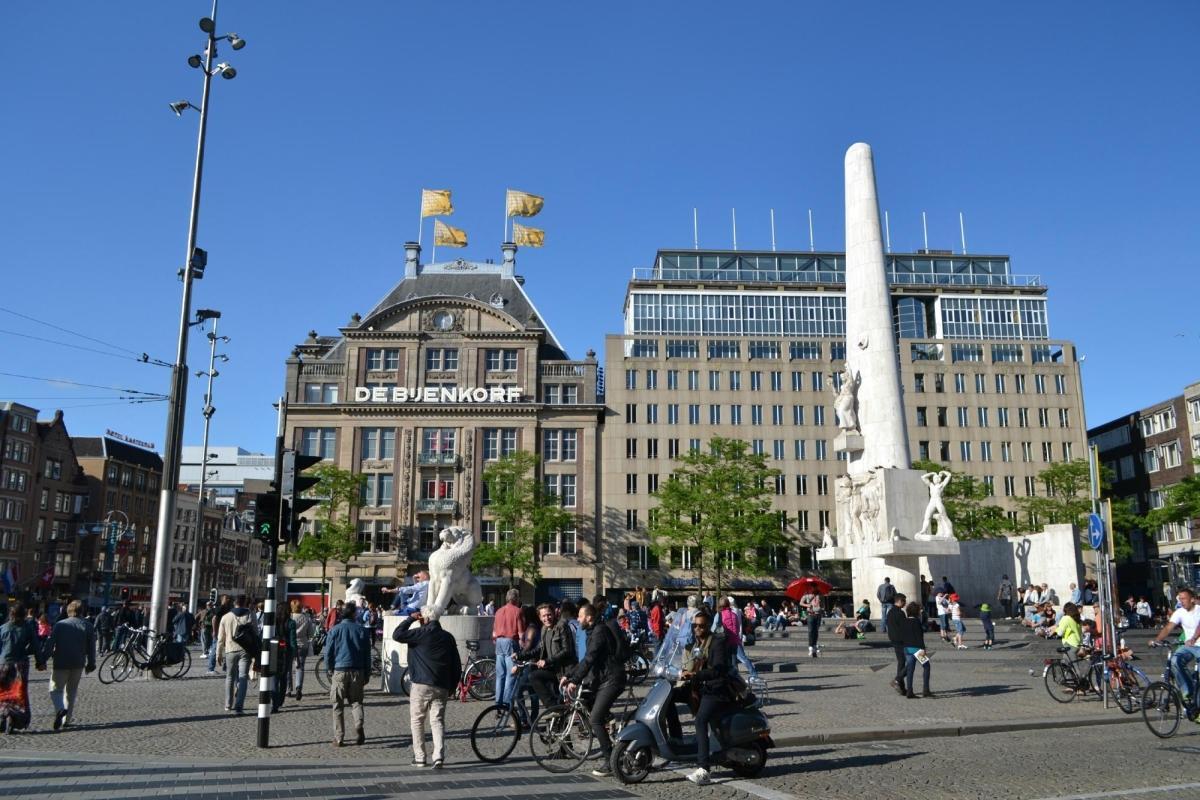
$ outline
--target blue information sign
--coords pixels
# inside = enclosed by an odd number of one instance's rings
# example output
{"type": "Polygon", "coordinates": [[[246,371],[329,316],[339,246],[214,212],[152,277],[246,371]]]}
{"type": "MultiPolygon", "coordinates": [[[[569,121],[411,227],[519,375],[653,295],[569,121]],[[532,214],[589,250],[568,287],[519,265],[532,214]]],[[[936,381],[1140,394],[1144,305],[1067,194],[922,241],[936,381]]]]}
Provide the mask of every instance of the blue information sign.
{"type": "Polygon", "coordinates": [[[1105,536],[1104,525],[1102,518],[1097,514],[1093,513],[1088,515],[1088,528],[1090,545],[1094,549],[1098,550],[1102,549],[1105,536]]]}

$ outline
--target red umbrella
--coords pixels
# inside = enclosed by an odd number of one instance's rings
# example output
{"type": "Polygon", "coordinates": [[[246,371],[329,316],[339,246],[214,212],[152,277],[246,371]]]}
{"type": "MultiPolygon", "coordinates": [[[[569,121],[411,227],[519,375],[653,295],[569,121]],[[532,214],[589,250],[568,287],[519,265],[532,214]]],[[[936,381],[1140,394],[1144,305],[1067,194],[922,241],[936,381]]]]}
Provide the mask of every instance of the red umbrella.
{"type": "Polygon", "coordinates": [[[826,580],[813,576],[806,576],[791,581],[784,592],[793,600],[800,601],[805,594],[815,592],[821,595],[829,594],[833,587],[826,580]]]}

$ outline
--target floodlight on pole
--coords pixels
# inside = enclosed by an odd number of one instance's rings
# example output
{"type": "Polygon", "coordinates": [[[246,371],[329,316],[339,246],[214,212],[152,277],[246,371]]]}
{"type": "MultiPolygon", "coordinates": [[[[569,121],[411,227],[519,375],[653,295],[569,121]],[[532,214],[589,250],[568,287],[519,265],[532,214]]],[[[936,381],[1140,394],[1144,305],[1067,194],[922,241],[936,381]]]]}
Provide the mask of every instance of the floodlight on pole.
{"type": "Polygon", "coordinates": [[[176,116],[181,116],[184,111],[190,108],[199,111],[199,109],[189,101],[185,100],[181,100],[170,103],[169,106],[176,116]]]}

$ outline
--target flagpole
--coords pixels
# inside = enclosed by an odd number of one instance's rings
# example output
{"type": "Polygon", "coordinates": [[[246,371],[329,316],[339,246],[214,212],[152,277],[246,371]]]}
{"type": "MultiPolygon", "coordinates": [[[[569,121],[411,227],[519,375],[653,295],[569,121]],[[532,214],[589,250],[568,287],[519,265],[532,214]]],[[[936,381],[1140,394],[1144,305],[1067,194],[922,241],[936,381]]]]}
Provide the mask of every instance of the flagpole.
{"type": "Polygon", "coordinates": [[[502,243],[503,244],[508,242],[508,220],[509,218],[507,206],[507,197],[510,190],[506,190],[506,195],[505,210],[502,243]]]}
{"type": "Polygon", "coordinates": [[[810,246],[810,253],[815,251],[814,245],[813,226],[813,218],[812,211],[810,208],[808,211],[809,232],[810,246]]]}
{"type": "Polygon", "coordinates": [[[436,226],[437,220],[435,216],[435,228],[430,261],[429,263],[431,264],[435,263],[436,259],[437,236],[436,231],[436,226]]]}
{"type": "Polygon", "coordinates": [[[417,242],[419,247],[421,243],[422,234],[423,230],[423,221],[424,217],[423,212],[423,193],[422,195],[422,201],[420,205],[419,212],[419,218],[418,237],[417,242]]]}
{"type": "Polygon", "coordinates": [[[737,238],[736,215],[736,208],[731,209],[732,219],[733,250],[737,252],[737,238]]]}
{"type": "Polygon", "coordinates": [[[693,231],[694,249],[699,251],[698,236],[698,217],[697,208],[693,207],[693,231]]]}
{"type": "Polygon", "coordinates": [[[771,235],[771,240],[772,252],[776,251],[775,219],[774,211],[773,207],[770,211],[771,235]]]}

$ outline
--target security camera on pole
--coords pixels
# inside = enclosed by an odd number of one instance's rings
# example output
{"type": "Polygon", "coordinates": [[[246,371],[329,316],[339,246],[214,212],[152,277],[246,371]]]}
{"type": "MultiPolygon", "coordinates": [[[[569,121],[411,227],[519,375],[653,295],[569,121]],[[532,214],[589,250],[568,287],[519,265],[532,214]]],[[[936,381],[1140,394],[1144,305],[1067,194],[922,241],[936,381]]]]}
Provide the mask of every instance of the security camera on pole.
{"type": "MultiPolygon", "coordinates": [[[[225,62],[214,65],[218,41],[228,41],[232,49],[240,50],[246,42],[234,33],[216,37],[217,2],[214,0],[212,15],[200,20],[199,26],[208,38],[204,56],[194,55],[188,58],[188,65],[203,71],[203,90],[199,108],[200,120],[184,267],[178,272],[183,286],[176,359],[172,367],[163,462],[163,478],[161,486],[151,594],[149,625],[155,636],[165,633],[169,585],[169,569],[176,504],[176,489],[179,479],[188,372],[187,352],[193,281],[202,278],[208,254],[196,247],[196,241],[211,79],[216,73],[228,80],[236,76],[236,70],[225,62]]],[[[170,105],[177,115],[192,106],[190,102],[182,101],[170,105]]]]}

